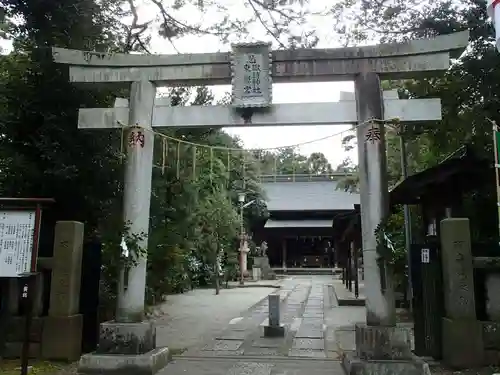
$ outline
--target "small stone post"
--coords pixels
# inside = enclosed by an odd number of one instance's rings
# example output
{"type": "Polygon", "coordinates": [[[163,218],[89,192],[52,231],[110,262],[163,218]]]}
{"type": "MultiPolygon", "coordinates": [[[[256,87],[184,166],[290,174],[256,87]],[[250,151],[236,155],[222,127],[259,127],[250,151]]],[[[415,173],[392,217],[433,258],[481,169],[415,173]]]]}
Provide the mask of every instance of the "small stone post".
{"type": "Polygon", "coordinates": [[[280,324],[280,294],[271,294],[268,296],[269,306],[269,324],[264,327],[264,337],[283,337],[285,334],[285,330],[284,325],[280,324]]]}
{"type": "Polygon", "coordinates": [[[443,320],[443,336],[442,341],[444,362],[451,367],[466,368],[481,365],[484,358],[482,332],[482,326],[476,317],[472,258],[469,220],[465,218],[449,218],[441,221],[440,226],[442,266],[443,270],[443,292],[446,316],[443,320]]]}
{"type": "Polygon", "coordinates": [[[52,260],[52,273],[50,293],[49,316],[44,319],[44,324],[42,333],[41,352],[43,358],[73,361],[78,359],[81,354],[81,346],[83,323],[83,318],[79,311],[83,244],[84,224],[80,222],[70,221],[60,221],[56,223],[55,232],[54,248],[52,260]]]}

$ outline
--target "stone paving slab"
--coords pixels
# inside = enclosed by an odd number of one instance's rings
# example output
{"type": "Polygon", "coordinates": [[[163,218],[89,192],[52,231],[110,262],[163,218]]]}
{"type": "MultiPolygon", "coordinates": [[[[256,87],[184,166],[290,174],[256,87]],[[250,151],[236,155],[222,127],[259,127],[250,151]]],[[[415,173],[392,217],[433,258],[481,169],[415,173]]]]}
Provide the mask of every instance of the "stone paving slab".
{"type": "Polygon", "coordinates": [[[302,318],[302,323],[301,327],[303,326],[307,329],[322,329],[323,327],[324,321],[323,319],[311,318],[302,318]]]}
{"type": "Polygon", "coordinates": [[[303,313],[302,318],[307,319],[322,319],[323,317],[323,313],[319,314],[314,314],[308,313],[310,314],[304,314],[303,313]]]}
{"type": "Polygon", "coordinates": [[[201,351],[189,351],[190,354],[188,355],[183,354],[182,357],[194,356],[198,358],[208,358],[206,359],[225,357],[240,357],[244,355],[244,350],[226,351],[222,350],[218,351],[210,350],[203,350],[201,351]]]}
{"type": "Polygon", "coordinates": [[[240,324],[234,324],[236,325],[232,325],[230,329],[232,330],[230,331],[246,331],[250,329],[254,325],[248,325],[248,326],[240,324]]]}
{"type": "Polygon", "coordinates": [[[324,343],[324,339],[301,338],[297,338],[293,340],[292,349],[307,350],[324,350],[325,346],[324,343]]]}
{"type": "Polygon", "coordinates": [[[218,340],[244,340],[249,334],[247,330],[229,330],[223,332],[215,338],[218,340]]]}
{"type": "Polygon", "coordinates": [[[252,356],[273,357],[283,356],[283,354],[279,349],[275,348],[266,348],[250,347],[250,348],[244,350],[244,355],[248,357],[248,356],[252,356]]]}
{"type": "Polygon", "coordinates": [[[298,331],[300,327],[302,324],[302,318],[296,317],[295,317],[289,326],[289,330],[294,332],[298,331]]]}
{"type": "Polygon", "coordinates": [[[285,345],[286,343],[285,339],[281,338],[266,338],[262,337],[253,341],[252,344],[253,347],[264,348],[279,348],[285,345]]]}
{"type": "Polygon", "coordinates": [[[202,350],[207,351],[236,351],[243,343],[243,341],[227,340],[215,340],[215,341],[206,345],[205,346],[202,350]]]}
{"type": "Polygon", "coordinates": [[[268,359],[252,359],[232,358],[199,360],[192,358],[176,358],[174,361],[158,373],[158,375],[264,375],[343,375],[344,373],[339,361],[326,360],[317,358],[312,359],[304,358],[297,359],[289,358],[282,360],[270,358],[268,359]]]}
{"type": "Polygon", "coordinates": [[[313,330],[303,329],[299,329],[299,330],[295,336],[295,338],[314,339],[322,339],[324,338],[324,334],[323,330],[313,330]]]}
{"type": "Polygon", "coordinates": [[[291,349],[289,352],[288,356],[291,357],[298,357],[317,358],[326,358],[326,353],[322,350],[317,350],[297,349],[291,349]]]}
{"type": "Polygon", "coordinates": [[[326,351],[325,354],[326,354],[326,358],[335,360],[339,360],[340,361],[342,357],[340,353],[337,351],[326,351]]]}
{"type": "Polygon", "coordinates": [[[359,296],[360,297],[356,298],[355,293],[348,290],[342,282],[342,280],[332,280],[332,285],[339,305],[344,306],[364,306],[365,301],[364,288],[364,283],[360,282],[359,287],[359,296]]]}
{"type": "MultiPolygon", "coordinates": [[[[299,284],[289,288],[288,298],[280,304],[280,322],[286,326],[286,338],[272,339],[262,337],[262,326],[268,324],[268,303],[267,298],[256,305],[240,318],[233,319],[227,328],[218,334],[215,340],[203,347],[185,352],[182,357],[201,357],[211,360],[215,358],[240,358],[245,361],[249,361],[253,358],[273,358],[277,360],[282,360],[319,361],[328,359],[338,361],[341,351],[338,344],[338,338],[334,331],[339,328],[339,323],[350,322],[350,311],[337,307],[332,308],[331,297],[327,295],[332,290],[324,283],[313,283],[299,284]]],[[[343,342],[351,338],[344,337],[343,342]]]]}

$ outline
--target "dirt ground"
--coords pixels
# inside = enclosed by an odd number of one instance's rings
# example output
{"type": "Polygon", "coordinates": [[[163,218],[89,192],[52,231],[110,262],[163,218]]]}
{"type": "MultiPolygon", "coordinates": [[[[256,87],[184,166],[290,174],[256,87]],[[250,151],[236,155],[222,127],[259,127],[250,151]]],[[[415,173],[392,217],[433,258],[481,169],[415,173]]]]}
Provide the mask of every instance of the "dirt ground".
{"type": "MultiPolygon", "coordinates": [[[[58,363],[43,361],[30,360],[29,365],[29,375],[60,375],[67,374],[76,373],[76,365],[65,363],[58,363]]],[[[20,375],[20,360],[4,360],[0,359],[0,375],[20,375]]]]}

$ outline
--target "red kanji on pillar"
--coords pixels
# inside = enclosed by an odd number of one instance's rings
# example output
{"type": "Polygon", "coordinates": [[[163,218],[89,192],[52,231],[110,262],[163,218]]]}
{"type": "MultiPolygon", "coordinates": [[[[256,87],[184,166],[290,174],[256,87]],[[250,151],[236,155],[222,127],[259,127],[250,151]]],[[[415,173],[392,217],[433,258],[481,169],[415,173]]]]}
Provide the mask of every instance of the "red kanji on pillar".
{"type": "Polygon", "coordinates": [[[145,137],[143,132],[139,130],[138,131],[134,130],[133,129],[130,133],[129,138],[129,145],[132,147],[138,145],[140,145],[142,149],[143,148],[145,144],[145,137]]]}

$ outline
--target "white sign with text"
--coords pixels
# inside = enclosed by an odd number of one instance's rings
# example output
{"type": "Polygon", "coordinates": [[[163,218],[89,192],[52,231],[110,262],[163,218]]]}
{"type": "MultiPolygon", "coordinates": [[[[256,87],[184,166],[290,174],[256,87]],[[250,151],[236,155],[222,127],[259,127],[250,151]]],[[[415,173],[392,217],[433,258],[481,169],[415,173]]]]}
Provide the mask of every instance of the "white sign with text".
{"type": "Polygon", "coordinates": [[[425,248],[421,250],[421,263],[430,263],[430,250],[427,248],[425,248]]]}
{"type": "Polygon", "coordinates": [[[32,252],[35,227],[35,211],[0,211],[0,277],[19,277],[20,275],[31,271],[32,252]]]}

